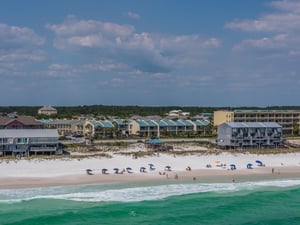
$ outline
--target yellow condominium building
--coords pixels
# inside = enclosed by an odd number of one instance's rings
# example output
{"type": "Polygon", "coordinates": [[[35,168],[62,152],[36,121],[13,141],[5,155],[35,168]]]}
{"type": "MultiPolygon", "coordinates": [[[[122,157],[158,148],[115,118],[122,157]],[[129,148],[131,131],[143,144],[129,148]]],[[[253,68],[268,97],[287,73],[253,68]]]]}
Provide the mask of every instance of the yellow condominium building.
{"type": "Polygon", "coordinates": [[[230,111],[223,110],[219,111],[215,111],[214,114],[214,126],[219,126],[221,124],[225,122],[234,122],[234,112],[230,111]]]}
{"type": "Polygon", "coordinates": [[[214,126],[217,126],[225,122],[275,122],[281,125],[283,130],[283,134],[292,134],[299,135],[300,125],[299,121],[300,121],[300,110],[241,110],[227,111],[214,111],[214,126]]]}

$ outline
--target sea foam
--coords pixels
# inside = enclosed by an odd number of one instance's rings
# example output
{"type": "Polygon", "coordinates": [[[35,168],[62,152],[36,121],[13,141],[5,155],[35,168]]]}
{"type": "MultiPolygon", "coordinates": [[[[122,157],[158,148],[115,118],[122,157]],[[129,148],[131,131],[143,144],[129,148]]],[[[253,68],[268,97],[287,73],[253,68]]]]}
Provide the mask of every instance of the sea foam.
{"type": "Polygon", "coordinates": [[[300,179],[292,179],[288,180],[283,180],[261,181],[252,182],[230,183],[192,183],[155,185],[151,186],[133,187],[124,187],[116,186],[112,187],[91,185],[82,186],[64,187],[31,188],[27,189],[20,189],[0,190],[0,203],[9,203],[39,199],[54,199],[89,202],[130,202],[162,199],[173,196],[180,195],[197,193],[212,192],[221,194],[232,193],[240,191],[244,191],[263,190],[273,188],[283,188],[296,186],[300,186],[300,179]]]}

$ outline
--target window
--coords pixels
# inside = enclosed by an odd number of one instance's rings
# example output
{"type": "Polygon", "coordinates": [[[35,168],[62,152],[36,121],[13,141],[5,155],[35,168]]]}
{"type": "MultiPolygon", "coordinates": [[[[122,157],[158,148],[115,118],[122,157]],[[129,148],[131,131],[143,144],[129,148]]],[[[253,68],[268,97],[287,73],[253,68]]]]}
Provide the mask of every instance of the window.
{"type": "Polygon", "coordinates": [[[238,133],[238,129],[237,128],[233,128],[232,131],[232,137],[237,137],[238,133]]]}
{"type": "Polygon", "coordinates": [[[23,144],[27,143],[28,139],[26,138],[17,138],[17,143],[19,144],[23,144]]]}

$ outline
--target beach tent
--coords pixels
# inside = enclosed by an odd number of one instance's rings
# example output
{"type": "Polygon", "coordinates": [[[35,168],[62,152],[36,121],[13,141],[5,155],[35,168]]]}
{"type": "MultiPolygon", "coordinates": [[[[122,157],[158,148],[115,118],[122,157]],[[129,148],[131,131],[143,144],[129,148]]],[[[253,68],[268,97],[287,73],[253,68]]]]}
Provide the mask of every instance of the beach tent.
{"type": "Polygon", "coordinates": [[[128,173],[132,173],[132,168],[131,167],[127,167],[126,170],[128,173]]]}
{"type": "Polygon", "coordinates": [[[108,169],[104,168],[102,170],[102,174],[109,174],[107,173],[108,169]]]}
{"type": "Polygon", "coordinates": [[[263,165],[262,161],[258,160],[254,161],[256,162],[258,166],[263,166],[263,165]]]}
{"type": "Polygon", "coordinates": [[[145,170],[147,169],[144,167],[140,167],[140,172],[147,172],[145,170]]]}
{"type": "Polygon", "coordinates": [[[150,168],[150,170],[153,170],[151,171],[155,170],[154,164],[150,164],[152,163],[148,164],[150,168]]]}
{"type": "Polygon", "coordinates": [[[117,175],[119,172],[119,168],[115,168],[113,169],[117,175]]]}
{"type": "Polygon", "coordinates": [[[165,170],[167,171],[171,171],[171,166],[165,166],[165,170]]]}
{"type": "Polygon", "coordinates": [[[247,169],[252,169],[253,167],[252,168],[253,164],[249,163],[247,165],[247,169]]]}
{"type": "Polygon", "coordinates": [[[92,171],[92,169],[87,169],[86,172],[88,175],[94,175],[92,171]]]}
{"type": "Polygon", "coordinates": [[[230,169],[232,170],[236,170],[236,165],[234,164],[230,164],[230,169]]]}

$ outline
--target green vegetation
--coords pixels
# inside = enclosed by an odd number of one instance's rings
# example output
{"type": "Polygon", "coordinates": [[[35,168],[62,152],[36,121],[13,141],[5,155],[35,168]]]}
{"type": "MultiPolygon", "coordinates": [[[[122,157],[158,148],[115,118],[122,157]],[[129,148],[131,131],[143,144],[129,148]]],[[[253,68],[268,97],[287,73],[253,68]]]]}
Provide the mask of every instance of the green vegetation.
{"type": "Polygon", "coordinates": [[[27,115],[36,116],[39,118],[43,118],[47,117],[52,118],[71,118],[74,116],[83,115],[87,115],[91,114],[95,116],[116,116],[121,118],[125,118],[130,117],[134,115],[146,116],[155,115],[164,116],[170,111],[175,109],[179,109],[183,111],[190,112],[191,117],[200,113],[211,113],[217,110],[245,110],[249,109],[262,110],[300,110],[300,106],[274,106],[262,108],[258,107],[211,107],[189,106],[183,106],[185,107],[177,106],[116,106],[94,105],[85,105],[81,106],[53,106],[57,109],[58,113],[57,115],[47,116],[43,115],[37,116],[37,110],[43,106],[0,106],[0,112],[5,113],[9,113],[16,112],[20,115],[27,115]]]}
{"type": "MultiPolygon", "coordinates": [[[[193,155],[197,156],[212,155],[218,155],[222,153],[239,154],[255,154],[260,155],[277,154],[298,153],[300,152],[300,148],[289,147],[283,148],[270,148],[260,149],[256,148],[238,149],[228,149],[228,150],[217,148],[215,146],[205,143],[194,142],[186,143],[182,142],[173,144],[176,146],[175,150],[157,151],[151,149],[136,151],[130,151],[130,147],[136,145],[136,143],[131,143],[118,142],[114,143],[104,143],[93,145],[93,148],[91,149],[87,146],[83,144],[74,144],[64,145],[64,155],[32,155],[28,157],[24,157],[25,160],[56,160],[54,159],[70,160],[75,159],[80,160],[86,158],[111,158],[115,155],[121,155],[130,157],[134,156],[140,158],[154,156],[158,154],[166,154],[174,156],[186,156],[193,155]],[[184,149],[185,145],[190,145],[189,150],[184,149]],[[204,147],[207,149],[199,149],[199,147],[204,147]]],[[[13,162],[17,163],[19,161],[16,157],[12,156],[2,156],[0,159],[0,163],[6,163],[13,162]]],[[[168,144],[172,144],[169,141],[168,144]]]]}

